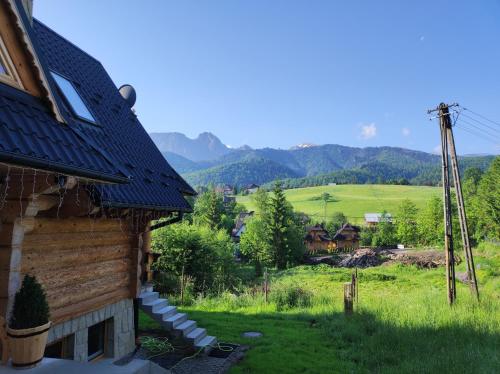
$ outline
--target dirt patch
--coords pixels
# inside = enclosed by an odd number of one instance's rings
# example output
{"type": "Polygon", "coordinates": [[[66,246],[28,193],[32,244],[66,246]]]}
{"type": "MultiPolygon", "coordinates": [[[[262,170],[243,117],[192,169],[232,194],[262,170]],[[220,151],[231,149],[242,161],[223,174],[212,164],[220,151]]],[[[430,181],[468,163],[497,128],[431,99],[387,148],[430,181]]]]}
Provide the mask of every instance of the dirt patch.
{"type": "MultiPolygon", "coordinates": [[[[429,250],[421,251],[390,249],[380,249],[362,248],[349,253],[340,253],[332,255],[317,257],[311,257],[306,259],[305,263],[311,265],[326,264],[335,267],[342,267],[351,268],[355,267],[364,268],[378,266],[384,263],[401,263],[405,265],[414,265],[420,268],[434,268],[446,265],[446,259],[444,251],[440,250],[429,250]]],[[[459,255],[455,255],[455,260],[456,264],[460,264],[462,260],[459,255]]]]}
{"type": "Polygon", "coordinates": [[[378,266],[384,262],[383,258],[373,249],[360,249],[355,251],[351,254],[347,254],[338,264],[337,266],[350,268],[354,267],[365,268],[369,267],[378,266]]]}
{"type": "MultiPolygon", "coordinates": [[[[409,251],[405,251],[400,253],[388,251],[385,255],[392,261],[401,263],[407,265],[414,265],[420,268],[435,268],[446,265],[446,257],[444,251],[429,250],[427,251],[417,251],[413,252],[409,251]]],[[[455,263],[460,264],[461,260],[460,256],[455,255],[455,263]]]]}

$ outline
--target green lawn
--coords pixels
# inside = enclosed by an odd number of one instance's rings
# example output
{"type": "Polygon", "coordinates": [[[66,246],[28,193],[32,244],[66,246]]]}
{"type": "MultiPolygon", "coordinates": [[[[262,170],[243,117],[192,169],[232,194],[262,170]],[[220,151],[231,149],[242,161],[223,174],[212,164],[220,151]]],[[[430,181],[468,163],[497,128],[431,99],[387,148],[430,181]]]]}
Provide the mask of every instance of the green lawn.
{"type": "MultiPolygon", "coordinates": [[[[304,188],[285,190],[286,198],[293,204],[295,210],[306,213],[314,219],[323,220],[324,214],[324,203],[320,196],[327,191],[332,197],[326,208],[327,218],[333,211],[338,211],[342,212],[354,223],[358,223],[362,222],[365,213],[386,211],[395,215],[398,207],[402,200],[406,198],[411,200],[420,208],[424,207],[427,201],[433,196],[441,196],[442,189],[437,187],[415,186],[383,185],[339,185],[335,186],[323,186],[304,188]]],[[[237,196],[237,202],[244,204],[250,210],[254,209],[250,196],[237,196]]]]}
{"type": "MultiPolygon", "coordinates": [[[[271,295],[278,294],[281,290],[300,287],[312,296],[309,306],[279,311],[274,301],[266,305],[258,287],[245,287],[238,295],[226,293],[218,297],[198,299],[192,305],[181,308],[220,341],[245,344],[251,347],[244,360],[232,369],[232,373],[488,373],[500,373],[500,246],[489,246],[475,252],[481,296],[479,305],[471,296],[467,287],[458,283],[458,303],[450,308],[446,302],[444,268],[421,270],[414,267],[395,264],[360,270],[359,303],[353,316],[345,317],[343,313],[342,284],[350,279],[351,270],[333,268],[323,265],[314,267],[301,266],[282,272],[273,272],[271,278],[271,295]],[[241,336],[244,331],[261,331],[265,336],[259,339],[246,339],[241,336]]],[[[156,323],[141,315],[141,327],[152,327],[156,323]]],[[[462,263],[457,271],[465,271],[462,263]]]]}

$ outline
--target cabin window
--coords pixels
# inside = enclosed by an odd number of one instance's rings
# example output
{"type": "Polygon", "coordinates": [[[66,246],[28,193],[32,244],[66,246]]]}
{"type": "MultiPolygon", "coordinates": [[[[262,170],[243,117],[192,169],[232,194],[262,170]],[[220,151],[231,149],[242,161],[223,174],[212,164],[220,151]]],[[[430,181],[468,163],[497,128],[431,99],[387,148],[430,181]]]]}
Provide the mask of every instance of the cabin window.
{"type": "Polygon", "coordinates": [[[8,84],[14,86],[18,88],[23,88],[21,81],[19,77],[5,45],[2,39],[0,37],[0,82],[8,84]]]}
{"type": "Polygon", "coordinates": [[[106,320],[102,322],[88,328],[88,361],[91,361],[104,355],[105,347],[106,324],[106,320]]]}
{"type": "Polygon", "coordinates": [[[74,333],[68,336],[54,342],[47,346],[45,349],[44,357],[74,360],[74,333]]]}
{"type": "Polygon", "coordinates": [[[75,116],[79,118],[92,123],[96,123],[94,116],[93,116],[72,82],[58,73],[52,72],[51,73],[59,89],[66,101],[69,105],[75,116]]]}

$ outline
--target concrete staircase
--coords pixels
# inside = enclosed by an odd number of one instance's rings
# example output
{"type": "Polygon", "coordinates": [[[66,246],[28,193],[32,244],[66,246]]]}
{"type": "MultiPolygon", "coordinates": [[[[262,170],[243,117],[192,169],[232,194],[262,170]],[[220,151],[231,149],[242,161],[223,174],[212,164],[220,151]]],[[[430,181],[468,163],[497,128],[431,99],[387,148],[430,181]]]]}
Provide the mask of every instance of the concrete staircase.
{"type": "Polygon", "coordinates": [[[168,331],[174,336],[183,338],[197,350],[202,349],[208,353],[217,343],[216,337],[207,335],[206,329],[198,327],[196,321],[189,320],[187,314],[178,312],[176,307],[170,305],[166,299],[159,298],[159,293],[154,291],[152,286],[148,285],[143,287],[138,299],[141,309],[160,324],[164,329],[168,331]]]}

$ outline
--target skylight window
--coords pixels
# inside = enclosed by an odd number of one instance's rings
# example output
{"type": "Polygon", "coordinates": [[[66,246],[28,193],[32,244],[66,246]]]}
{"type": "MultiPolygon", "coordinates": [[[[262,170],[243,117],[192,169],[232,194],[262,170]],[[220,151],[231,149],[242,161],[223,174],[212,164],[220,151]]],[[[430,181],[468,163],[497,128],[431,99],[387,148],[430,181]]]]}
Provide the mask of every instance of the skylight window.
{"type": "Polygon", "coordinates": [[[51,73],[59,88],[75,115],[81,119],[94,123],[96,122],[95,119],[74,86],[73,83],[64,77],[52,71],[51,73]]]}

